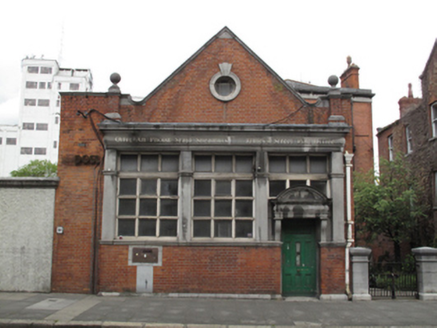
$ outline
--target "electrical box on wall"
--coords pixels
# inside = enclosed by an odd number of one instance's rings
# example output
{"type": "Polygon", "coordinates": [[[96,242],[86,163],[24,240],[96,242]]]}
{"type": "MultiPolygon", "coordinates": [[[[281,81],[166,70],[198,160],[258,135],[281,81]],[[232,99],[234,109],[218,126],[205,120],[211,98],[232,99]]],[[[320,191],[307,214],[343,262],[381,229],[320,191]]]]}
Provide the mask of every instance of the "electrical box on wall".
{"type": "Polygon", "coordinates": [[[132,263],[158,263],[158,248],[143,248],[136,247],[132,248],[132,263]]]}

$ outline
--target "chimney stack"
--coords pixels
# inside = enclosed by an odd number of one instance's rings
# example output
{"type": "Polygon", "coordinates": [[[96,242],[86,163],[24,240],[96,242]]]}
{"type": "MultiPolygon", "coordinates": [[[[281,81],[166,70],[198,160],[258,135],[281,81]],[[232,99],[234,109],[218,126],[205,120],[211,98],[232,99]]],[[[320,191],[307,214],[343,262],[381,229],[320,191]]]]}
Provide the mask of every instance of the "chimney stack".
{"type": "Polygon", "coordinates": [[[408,85],[408,97],[403,97],[398,101],[399,106],[400,116],[401,118],[411,111],[418,107],[419,106],[421,102],[421,98],[414,98],[413,95],[412,89],[412,85],[410,82],[408,85]]]}
{"type": "Polygon", "coordinates": [[[341,81],[341,87],[344,88],[350,88],[359,89],[359,69],[360,69],[356,64],[352,63],[352,59],[348,55],[347,60],[348,67],[340,77],[341,81]]]}

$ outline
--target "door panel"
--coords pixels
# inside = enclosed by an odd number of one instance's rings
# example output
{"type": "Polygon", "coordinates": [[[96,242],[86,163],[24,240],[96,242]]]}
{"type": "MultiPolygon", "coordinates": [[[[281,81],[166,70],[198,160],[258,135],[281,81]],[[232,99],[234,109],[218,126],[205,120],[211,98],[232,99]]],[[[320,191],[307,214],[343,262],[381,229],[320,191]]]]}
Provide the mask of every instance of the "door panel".
{"type": "Polygon", "coordinates": [[[283,262],[282,270],[283,274],[282,281],[284,295],[316,295],[316,256],[315,227],[313,221],[308,221],[300,222],[296,220],[290,220],[283,228],[283,245],[282,250],[283,262]]]}

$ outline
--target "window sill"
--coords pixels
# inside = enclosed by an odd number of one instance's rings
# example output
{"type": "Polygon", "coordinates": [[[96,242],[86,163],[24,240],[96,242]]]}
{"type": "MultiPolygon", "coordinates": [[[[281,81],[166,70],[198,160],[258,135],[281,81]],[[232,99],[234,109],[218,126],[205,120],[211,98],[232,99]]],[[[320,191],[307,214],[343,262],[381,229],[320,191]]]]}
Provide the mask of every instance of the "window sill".
{"type": "Polygon", "coordinates": [[[160,246],[181,246],[194,247],[198,246],[202,247],[219,246],[229,246],[260,247],[260,246],[267,247],[276,247],[282,245],[282,242],[274,241],[262,241],[260,242],[252,240],[246,241],[242,240],[218,241],[186,241],[188,242],[165,240],[101,240],[100,243],[102,245],[137,245],[160,246]]]}

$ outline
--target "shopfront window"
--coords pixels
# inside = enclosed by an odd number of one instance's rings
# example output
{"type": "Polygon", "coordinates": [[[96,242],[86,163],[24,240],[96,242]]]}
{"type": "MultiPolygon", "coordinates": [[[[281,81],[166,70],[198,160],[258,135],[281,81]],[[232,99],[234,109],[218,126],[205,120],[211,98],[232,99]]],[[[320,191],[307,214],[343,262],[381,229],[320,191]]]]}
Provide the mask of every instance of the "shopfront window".
{"type": "Polygon", "coordinates": [[[194,162],[193,209],[193,238],[225,238],[229,239],[242,238],[253,238],[254,210],[253,162],[255,158],[251,155],[194,155],[194,162]]]}
{"type": "Polygon", "coordinates": [[[286,189],[299,186],[310,186],[317,190],[325,195],[328,195],[328,160],[326,156],[306,155],[292,155],[288,156],[282,155],[269,155],[269,196],[274,199],[281,192],[286,189]]]}
{"type": "Polygon", "coordinates": [[[179,158],[178,154],[146,154],[134,155],[126,154],[119,157],[118,201],[117,206],[117,235],[125,237],[176,237],[178,233],[177,228],[179,193],[179,182],[178,178],[179,158]]]}

